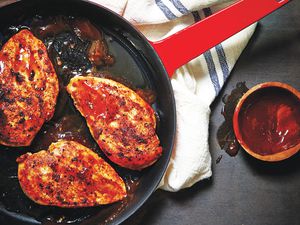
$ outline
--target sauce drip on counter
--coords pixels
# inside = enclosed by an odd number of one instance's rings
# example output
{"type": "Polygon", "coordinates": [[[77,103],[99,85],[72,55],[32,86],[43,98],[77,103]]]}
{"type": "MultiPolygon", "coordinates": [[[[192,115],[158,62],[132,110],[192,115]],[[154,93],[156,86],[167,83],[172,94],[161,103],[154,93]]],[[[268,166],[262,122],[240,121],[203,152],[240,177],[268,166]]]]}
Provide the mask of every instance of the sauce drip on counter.
{"type": "Polygon", "coordinates": [[[242,137],[250,149],[260,155],[269,155],[284,151],[297,145],[300,141],[300,101],[293,94],[286,90],[279,88],[271,87],[273,88],[265,88],[250,95],[244,104],[239,116],[239,121],[242,137]]]}
{"type": "MultiPolygon", "coordinates": [[[[232,121],[233,116],[235,108],[238,102],[243,95],[249,90],[246,85],[245,82],[238,82],[235,87],[228,96],[227,94],[221,99],[224,104],[221,114],[222,114],[225,120],[218,129],[217,133],[217,137],[220,148],[224,150],[229,156],[233,157],[237,155],[240,148],[240,146],[236,138],[233,130],[232,121]]],[[[216,160],[216,164],[220,162],[221,158],[220,158],[216,160]]]]}

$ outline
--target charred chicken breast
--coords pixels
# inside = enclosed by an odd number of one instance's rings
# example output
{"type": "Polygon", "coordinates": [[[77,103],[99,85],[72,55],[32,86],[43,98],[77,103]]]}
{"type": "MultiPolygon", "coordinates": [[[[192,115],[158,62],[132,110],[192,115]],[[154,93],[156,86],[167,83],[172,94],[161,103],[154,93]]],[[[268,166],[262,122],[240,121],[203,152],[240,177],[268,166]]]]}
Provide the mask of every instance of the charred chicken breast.
{"type": "Polygon", "coordinates": [[[0,140],[0,144],[10,146],[28,146],[42,126],[44,122],[50,120],[54,113],[56,101],[59,90],[58,80],[55,71],[47,53],[47,50],[43,43],[38,39],[28,30],[22,30],[9,39],[0,52],[0,140]]]}
{"type": "Polygon", "coordinates": [[[109,79],[92,77],[73,77],[70,82],[67,89],[74,101],[75,106],[86,119],[89,130],[101,149],[111,161],[123,167],[135,170],[140,170],[153,164],[162,154],[162,148],[158,137],[155,132],[156,126],[156,120],[154,111],[149,104],[142,99],[137,93],[123,85],[115,81],[109,79]]]}
{"type": "Polygon", "coordinates": [[[33,154],[28,153],[19,157],[16,161],[19,163],[18,172],[19,181],[22,189],[27,196],[38,204],[55,206],[68,208],[81,207],[87,207],[112,203],[123,199],[126,195],[126,188],[123,181],[111,166],[98,156],[95,152],[76,142],[62,140],[52,144],[47,151],[43,150],[33,154]]]}

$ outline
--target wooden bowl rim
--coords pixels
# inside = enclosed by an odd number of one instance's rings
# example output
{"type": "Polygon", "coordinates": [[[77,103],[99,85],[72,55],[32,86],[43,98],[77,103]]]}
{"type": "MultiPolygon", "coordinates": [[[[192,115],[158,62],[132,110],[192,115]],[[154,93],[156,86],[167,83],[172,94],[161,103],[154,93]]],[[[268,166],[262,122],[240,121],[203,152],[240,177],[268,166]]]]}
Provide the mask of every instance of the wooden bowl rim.
{"type": "Polygon", "coordinates": [[[258,84],[248,90],[242,97],[238,102],[238,103],[235,108],[233,116],[233,127],[236,138],[242,147],[247,153],[256,158],[263,161],[273,162],[285,160],[286,159],[297,153],[300,149],[300,143],[299,143],[295,146],[287,150],[273,154],[269,155],[261,155],[257,153],[252,151],[247,144],[243,139],[239,125],[239,114],[246,99],[255,92],[262,89],[275,87],[277,88],[281,88],[288,91],[294,95],[300,102],[300,92],[291,86],[285,83],[279,82],[266,82],[264,83],[258,84]]]}

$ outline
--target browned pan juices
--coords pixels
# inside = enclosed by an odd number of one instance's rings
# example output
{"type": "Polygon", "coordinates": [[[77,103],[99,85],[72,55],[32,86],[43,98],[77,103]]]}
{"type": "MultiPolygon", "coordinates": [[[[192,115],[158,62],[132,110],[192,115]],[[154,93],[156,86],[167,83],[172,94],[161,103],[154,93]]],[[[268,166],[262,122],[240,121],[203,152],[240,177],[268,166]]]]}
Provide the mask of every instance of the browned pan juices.
{"type": "MultiPolygon", "coordinates": [[[[133,198],[143,172],[131,171],[120,167],[110,162],[101,151],[91,135],[84,119],[73,105],[72,100],[64,88],[72,77],[78,75],[86,75],[92,72],[94,76],[107,77],[122,83],[137,91],[143,98],[151,104],[155,102],[156,94],[148,84],[138,66],[132,58],[114,38],[108,35],[95,30],[88,30],[84,35],[91,39],[83,39],[83,41],[70,30],[70,26],[62,20],[69,20],[74,21],[74,17],[44,18],[37,16],[26,27],[22,26],[11,26],[4,35],[4,39],[8,39],[11,35],[17,32],[21,29],[28,28],[38,37],[44,42],[59,78],[60,86],[60,92],[54,117],[44,125],[30,146],[25,148],[15,148],[0,146],[1,151],[0,164],[8,169],[0,173],[0,201],[8,212],[18,213],[28,219],[33,218],[38,221],[48,224],[57,223],[79,223],[92,215],[96,215],[101,218],[104,224],[112,220],[125,209],[127,205],[133,198]],[[28,199],[22,191],[19,185],[17,175],[17,164],[14,159],[26,152],[36,152],[43,149],[47,149],[50,144],[61,139],[76,141],[95,151],[115,168],[126,184],[128,196],[123,201],[109,205],[91,208],[75,209],[61,209],[54,207],[40,206],[28,199]],[[83,53],[88,47],[100,35],[104,35],[111,55],[105,58],[106,62],[98,63],[94,66],[83,53]],[[73,59],[70,60],[54,49],[53,44],[56,40],[55,37],[59,37],[64,42],[71,41],[66,44],[66,48],[73,44],[75,37],[78,42],[78,52],[73,52],[73,59]],[[138,79],[130,80],[130,73],[134,73],[138,79]],[[124,64],[128,66],[128,70],[124,71],[124,64]],[[121,73],[125,73],[126,80],[121,73]],[[66,60],[64,63],[62,57],[66,60]],[[88,31],[91,36],[87,35],[88,31]]],[[[58,47],[62,43],[56,43],[58,47]]],[[[97,29],[93,25],[92,29],[97,29]]]]}

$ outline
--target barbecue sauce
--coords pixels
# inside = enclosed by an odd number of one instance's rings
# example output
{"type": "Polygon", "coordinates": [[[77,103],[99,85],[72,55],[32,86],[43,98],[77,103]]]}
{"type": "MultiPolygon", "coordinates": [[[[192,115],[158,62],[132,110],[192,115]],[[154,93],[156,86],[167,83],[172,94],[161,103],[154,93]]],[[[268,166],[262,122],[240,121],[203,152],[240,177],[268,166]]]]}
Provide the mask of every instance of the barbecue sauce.
{"type": "Polygon", "coordinates": [[[86,91],[81,91],[82,94],[78,100],[82,106],[84,111],[86,115],[91,115],[97,119],[101,119],[99,118],[105,119],[109,121],[113,120],[115,116],[118,112],[118,106],[114,99],[110,98],[110,96],[109,92],[105,87],[101,87],[101,95],[99,95],[98,91],[94,88],[86,81],[80,81],[79,83],[80,89],[84,89],[86,91]]]}
{"type": "Polygon", "coordinates": [[[256,153],[262,155],[269,155],[284,151],[297,145],[300,141],[300,102],[298,98],[288,91],[281,88],[269,87],[271,88],[265,88],[256,92],[249,96],[247,100],[244,103],[239,116],[239,123],[242,136],[243,139],[250,149],[256,153]]]}

